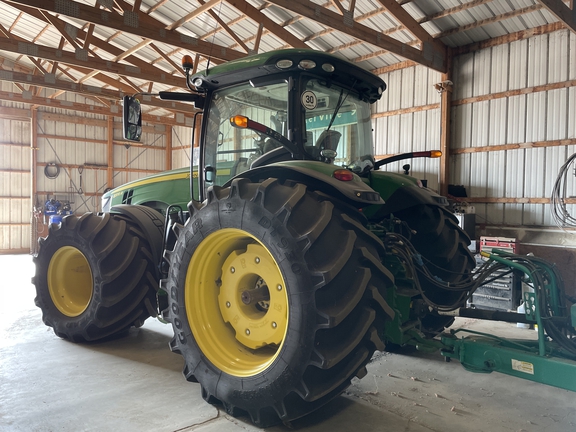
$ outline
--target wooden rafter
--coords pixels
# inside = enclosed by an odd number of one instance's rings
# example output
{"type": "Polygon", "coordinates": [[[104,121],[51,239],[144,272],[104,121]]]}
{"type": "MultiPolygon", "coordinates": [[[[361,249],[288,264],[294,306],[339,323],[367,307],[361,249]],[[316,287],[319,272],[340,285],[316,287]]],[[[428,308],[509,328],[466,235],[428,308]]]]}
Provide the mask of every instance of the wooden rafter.
{"type": "Polygon", "coordinates": [[[119,75],[124,75],[140,79],[155,81],[184,88],[185,84],[184,79],[167,74],[161,76],[154,70],[150,70],[151,67],[143,68],[130,66],[128,65],[87,56],[83,57],[79,56],[74,53],[40,45],[22,42],[10,39],[0,39],[0,50],[2,50],[16,53],[20,53],[24,50],[33,57],[39,57],[45,59],[92,69],[96,71],[107,72],[119,75]]]}
{"type": "MultiPolygon", "coordinates": [[[[90,24],[87,29],[88,30],[77,29],[77,39],[80,41],[84,40],[83,47],[93,54],[93,52],[89,50],[89,45],[94,45],[95,49],[100,49],[114,56],[121,56],[125,51],[103,40],[93,36],[94,25],[90,24]],[[89,40],[88,44],[85,42],[89,40]]],[[[158,77],[157,81],[161,82],[162,78],[166,73],[166,72],[149,64],[149,63],[139,58],[132,55],[129,55],[122,59],[128,62],[138,68],[145,69],[151,73],[155,73],[158,77]]],[[[38,19],[48,22],[45,16],[41,12],[36,9],[27,7],[22,5],[14,5],[14,7],[22,10],[38,19]]],[[[51,19],[62,27],[66,24],[65,22],[56,17],[52,17],[51,19]]],[[[15,38],[19,40],[24,41],[22,38],[15,38]]]]}
{"type": "Polygon", "coordinates": [[[261,23],[274,34],[279,38],[295,48],[309,48],[305,43],[282,27],[281,25],[277,24],[253,6],[244,0],[225,0],[231,5],[235,7],[240,12],[251,18],[257,23],[261,23]]]}
{"type": "Polygon", "coordinates": [[[441,52],[433,48],[428,51],[428,47],[424,47],[426,51],[422,51],[402,43],[371,28],[356,22],[350,22],[350,20],[328,9],[319,6],[307,0],[268,0],[269,2],[318,22],[327,26],[376,46],[382,48],[407,59],[412,60],[436,70],[444,73],[446,70],[446,51],[441,52]]]}
{"type": "Polygon", "coordinates": [[[202,4],[191,12],[186,15],[178,20],[171,24],[166,27],[167,30],[173,30],[179,27],[185,23],[190,21],[201,14],[209,10],[222,2],[222,0],[210,0],[202,4]]]}
{"type": "Polygon", "coordinates": [[[162,23],[139,11],[127,13],[122,16],[118,14],[109,12],[84,4],[70,1],[69,7],[61,7],[57,0],[5,0],[12,4],[21,4],[58,14],[104,26],[120,31],[143,37],[157,40],[192,51],[224,60],[232,60],[244,57],[243,53],[218,45],[205,42],[197,38],[184,35],[174,30],[167,30],[162,23]]]}
{"type": "Polygon", "coordinates": [[[563,1],[559,0],[537,0],[545,7],[571,30],[571,31],[576,33],[576,4],[572,1],[572,8],[568,7],[563,1]]]}
{"type": "Polygon", "coordinates": [[[440,41],[433,38],[417,21],[394,0],[378,0],[403,26],[418,39],[422,42],[424,51],[428,51],[426,45],[429,43],[433,50],[442,53],[446,56],[446,46],[440,41]]]}
{"type": "MultiPolygon", "coordinates": [[[[18,72],[6,71],[2,73],[2,80],[17,83],[24,83],[34,85],[41,85],[48,88],[73,92],[96,97],[103,97],[115,101],[121,100],[124,95],[122,92],[111,90],[102,89],[97,87],[80,84],[48,77],[28,74],[18,72]]],[[[187,104],[168,101],[164,101],[157,99],[152,99],[146,102],[147,105],[158,107],[174,111],[189,112],[193,110],[191,106],[187,104]]]]}

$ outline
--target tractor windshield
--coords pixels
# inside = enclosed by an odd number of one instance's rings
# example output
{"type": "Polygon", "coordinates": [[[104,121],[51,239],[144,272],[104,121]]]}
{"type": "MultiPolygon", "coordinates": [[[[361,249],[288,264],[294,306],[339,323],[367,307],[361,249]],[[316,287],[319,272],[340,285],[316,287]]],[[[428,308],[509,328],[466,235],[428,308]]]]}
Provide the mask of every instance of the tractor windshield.
{"type": "Polygon", "coordinates": [[[248,170],[256,159],[264,154],[281,146],[280,135],[289,139],[289,129],[302,132],[291,137],[293,143],[307,158],[346,167],[358,172],[373,165],[370,108],[369,104],[361,100],[353,90],[343,88],[303,73],[299,85],[295,85],[290,92],[286,79],[256,86],[247,83],[218,90],[213,93],[207,113],[205,142],[204,164],[214,175],[206,176],[207,186],[224,184],[232,177],[248,170]],[[232,116],[243,116],[270,129],[267,133],[251,128],[236,128],[229,122],[232,116]],[[289,113],[293,113],[293,118],[289,118],[289,113]]]}
{"type": "Polygon", "coordinates": [[[205,166],[216,168],[216,176],[214,181],[207,184],[223,184],[232,177],[248,169],[253,161],[263,154],[282,145],[273,139],[263,134],[250,129],[242,129],[234,128],[230,122],[230,117],[238,115],[246,116],[252,120],[265,125],[286,137],[287,125],[288,87],[285,81],[269,85],[254,87],[247,83],[218,91],[213,95],[208,113],[205,143],[205,166]]]}
{"type": "Polygon", "coordinates": [[[372,134],[369,104],[359,99],[354,92],[334,85],[329,86],[317,79],[310,79],[306,83],[301,99],[302,108],[305,113],[306,144],[303,148],[315,159],[320,159],[340,166],[353,167],[359,167],[373,162],[372,134]]]}

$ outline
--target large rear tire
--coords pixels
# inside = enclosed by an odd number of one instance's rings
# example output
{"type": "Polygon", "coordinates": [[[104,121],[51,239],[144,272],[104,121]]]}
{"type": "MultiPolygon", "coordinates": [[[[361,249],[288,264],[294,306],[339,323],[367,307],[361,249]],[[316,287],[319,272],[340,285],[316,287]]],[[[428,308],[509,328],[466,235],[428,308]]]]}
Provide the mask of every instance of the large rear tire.
{"type": "Polygon", "coordinates": [[[185,361],[184,374],[187,379],[201,383],[203,398],[211,403],[222,403],[228,413],[235,416],[248,414],[256,425],[264,427],[301,417],[323,405],[341,393],[355,376],[361,377],[366,374],[365,366],[375,350],[384,348],[381,336],[385,321],[392,312],[384,300],[386,288],[392,283],[392,276],[379,260],[384,251],[382,243],[362,225],[359,212],[341,210],[329,199],[310,191],[302,184],[288,182],[283,184],[273,178],[255,184],[246,179],[235,179],[229,188],[214,187],[209,190],[207,201],[201,206],[190,205],[190,218],[185,225],[176,228],[178,238],[173,251],[167,254],[170,261],[169,277],[160,284],[168,293],[169,307],[166,315],[173,325],[175,336],[171,343],[172,350],[183,355],[185,361]]]}
{"type": "Polygon", "coordinates": [[[108,213],[95,214],[87,213],[81,216],[71,215],[64,218],[60,224],[51,224],[47,238],[41,239],[38,255],[34,259],[36,271],[33,281],[36,287],[37,296],[34,303],[42,310],[42,319],[46,325],[52,327],[57,336],[76,342],[94,341],[117,334],[133,326],[140,326],[150,316],[156,316],[156,293],[158,289],[158,277],[151,246],[145,234],[126,216],[108,213]]]}
{"type": "MultiPolygon", "coordinates": [[[[473,256],[468,247],[471,238],[459,227],[456,217],[447,209],[436,205],[420,204],[395,213],[394,216],[407,223],[410,228],[416,232],[409,238],[417,251],[425,258],[428,269],[435,276],[445,282],[457,283],[469,277],[476,264],[473,256]]],[[[420,284],[427,297],[436,303],[448,305],[452,304],[460,298],[460,293],[441,290],[427,280],[420,277],[420,284]]],[[[423,319],[424,331],[429,334],[436,334],[453,323],[454,319],[443,316],[430,315],[423,319]]]]}

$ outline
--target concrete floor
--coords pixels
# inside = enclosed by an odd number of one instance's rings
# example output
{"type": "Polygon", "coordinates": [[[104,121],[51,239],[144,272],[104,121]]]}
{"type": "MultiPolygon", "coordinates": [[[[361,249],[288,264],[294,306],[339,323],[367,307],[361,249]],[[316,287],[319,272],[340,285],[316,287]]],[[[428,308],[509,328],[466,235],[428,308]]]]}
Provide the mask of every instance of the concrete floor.
{"type": "MultiPolygon", "coordinates": [[[[257,431],[246,419],[235,419],[201,400],[199,385],[186,382],[181,373],[182,358],[170,352],[168,345],[171,335],[170,327],[150,318],[141,329],[132,329],[126,337],[98,344],[78,345],[61,340],[41,322],[40,311],[34,304],[34,289],[30,282],[34,267],[30,256],[0,256],[0,303],[2,310],[0,317],[0,431],[56,431],[67,432],[90,431],[187,432],[257,431]]],[[[346,393],[312,415],[294,422],[291,427],[283,426],[266,429],[273,432],[288,431],[395,431],[416,432],[487,431],[564,432],[576,430],[576,394],[567,391],[499,374],[476,374],[465,371],[458,362],[445,363],[440,355],[376,353],[368,368],[368,375],[362,380],[355,380],[346,393]]],[[[533,337],[534,331],[518,329],[513,324],[487,323],[460,319],[459,325],[497,332],[502,335],[533,337]]]]}

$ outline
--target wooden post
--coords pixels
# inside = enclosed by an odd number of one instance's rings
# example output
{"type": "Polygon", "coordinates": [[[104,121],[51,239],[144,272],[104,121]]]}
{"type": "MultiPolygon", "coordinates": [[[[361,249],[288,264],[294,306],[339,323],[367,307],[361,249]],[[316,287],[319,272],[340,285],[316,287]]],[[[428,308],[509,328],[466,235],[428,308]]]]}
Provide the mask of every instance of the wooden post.
{"type": "MultiPolygon", "coordinates": [[[[30,121],[30,128],[31,132],[30,141],[30,174],[31,205],[32,209],[35,205],[35,202],[37,190],[37,149],[38,151],[37,142],[37,106],[31,106],[30,113],[31,114],[30,121]]],[[[31,253],[36,253],[38,246],[38,233],[41,232],[35,225],[35,217],[34,212],[31,212],[30,227],[31,228],[30,237],[31,242],[30,247],[31,253]]]]}
{"type": "Polygon", "coordinates": [[[440,149],[443,152],[440,160],[440,191],[441,195],[446,196],[448,192],[449,176],[450,128],[451,109],[452,89],[451,78],[452,80],[452,51],[449,47],[447,50],[447,73],[441,75],[442,82],[440,83],[441,101],[440,107],[441,113],[441,126],[440,149]]]}
{"type": "Polygon", "coordinates": [[[114,188],[114,145],[113,141],[114,131],[114,116],[108,116],[107,129],[108,127],[107,144],[108,153],[107,164],[107,188],[114,188]]]}
{"type": "Polygon", "coordinates": [[[171,170],[172,168],[172,126],[167,126],[166,137],[166,164],[165,169],[167,170],[171,170]]]}

